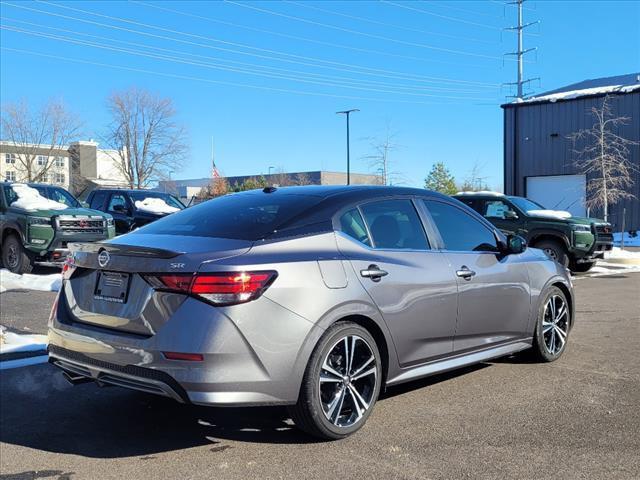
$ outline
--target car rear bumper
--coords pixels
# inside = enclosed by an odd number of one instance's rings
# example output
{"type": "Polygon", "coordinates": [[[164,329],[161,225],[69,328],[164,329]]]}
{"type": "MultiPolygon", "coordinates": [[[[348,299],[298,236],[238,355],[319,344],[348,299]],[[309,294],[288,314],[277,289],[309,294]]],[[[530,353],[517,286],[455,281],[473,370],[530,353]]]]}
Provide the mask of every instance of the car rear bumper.
{"type": "Polygon", "coordinates": [[[100,384],[109,384],[169,397],[184,403],[221,406],[286,405],[296,403],[307,357],[311,354],[306,339],[320,336],[319,327],[264,298],[241,306],[231,307],[238,316],[233,321],[228,314],[228,309],[214,307],[189,297],[155,334],[147,336],[118,331],[83,322],[72,315],[68,306],[63,287],[49,324],[49,343],[51,363],[71,375],[95,381],[100,384]],[[176,352],[202,354],[202,361],[168,360],[163,352],[176,352]],[[278,329],[268,328],[272,321],[281,325],[278,329]]]}

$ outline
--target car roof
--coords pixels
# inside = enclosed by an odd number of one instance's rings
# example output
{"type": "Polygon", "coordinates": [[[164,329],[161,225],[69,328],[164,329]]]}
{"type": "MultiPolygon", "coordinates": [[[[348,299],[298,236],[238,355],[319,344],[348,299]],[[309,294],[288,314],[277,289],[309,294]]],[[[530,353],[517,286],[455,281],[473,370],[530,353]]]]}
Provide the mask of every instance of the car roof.
{"type": "Polygon", "coordinates": [[[96,188],[89,193],[100,192],[105,192],[110,193],[114,192],[123,193],[132,193],[145,192],[155,194],[163,194],[170,195],[172,193],[153,190],[141,189],[136,189],[114,188],[96,188]]]}
{"type": "Polygon", "coordinates": [[[250,190],[244,193],[275,195],[302,195],[315,196],[325,198],[335,197],[340,199],[347,197],[351,200],[366,199],[370,198],[403,195],[438,196],[444,198],[449,198],[440,193],[420,188],[393,186],[371,185],[308,185],[306,186],[268,187],[262,189],[250,190]]]}

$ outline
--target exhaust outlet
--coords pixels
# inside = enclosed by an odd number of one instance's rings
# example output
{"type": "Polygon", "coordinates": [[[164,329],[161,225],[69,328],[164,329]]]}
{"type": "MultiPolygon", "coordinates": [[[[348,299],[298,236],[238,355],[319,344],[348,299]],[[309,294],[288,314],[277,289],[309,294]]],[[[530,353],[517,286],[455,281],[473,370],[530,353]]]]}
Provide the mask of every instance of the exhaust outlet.
{"type": "Polygon", "coordinates": [[[75,386],[76,385],[77,385],[94,381],[92,378],[81,375],[73,375],[66,371],[63,371],[62,374],[65,379],[71,384],[75,386]]]}

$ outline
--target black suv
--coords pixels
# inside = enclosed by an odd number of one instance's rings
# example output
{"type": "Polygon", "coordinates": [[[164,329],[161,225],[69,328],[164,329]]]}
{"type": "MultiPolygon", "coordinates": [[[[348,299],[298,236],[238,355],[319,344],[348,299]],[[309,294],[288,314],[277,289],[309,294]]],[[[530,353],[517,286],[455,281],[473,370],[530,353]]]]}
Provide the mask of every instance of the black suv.
{"type": "Polygon", "coordinates": [[[598,258],[603,258],[605,252],[611,250],[613,246],[612,225],[602,220],[594,218],[575,217],[567,212],[548,210],[539,204],[523,197],[509,196],[494,192],[462,192],[452,196],[474,209],[506,234],[516,234],[524,237],[531,246],[543,250],[552,258],[571,270],[577,272],[585,272],[592,268],[598,258]]]}
{"type": "Polygon", "coordinates": [[[182,210],[186,207],[175,197],[167,193],[144,190],[110,189],[99,189],[91,192],[86,201],[92,209],[103,211],[113,216],[117,235],[124,234],[176,211],[182,210]]]}

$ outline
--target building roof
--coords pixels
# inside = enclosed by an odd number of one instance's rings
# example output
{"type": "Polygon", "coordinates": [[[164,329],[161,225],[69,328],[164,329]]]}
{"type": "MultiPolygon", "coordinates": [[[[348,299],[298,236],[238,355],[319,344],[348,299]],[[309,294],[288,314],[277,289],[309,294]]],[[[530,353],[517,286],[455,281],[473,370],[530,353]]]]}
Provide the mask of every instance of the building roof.
{"type": "Polygon", "coordinates": [[[503,108],[512,107],[524,103],[551,103],[585,97],[599,96],[603,96],[607,94],[619,94],[630,93],[636,91],[640,91],[640,73],[632,73],[628,74],[586,80],[542,93],[538,95],[519,100],[503,105],[503,108]]]}

